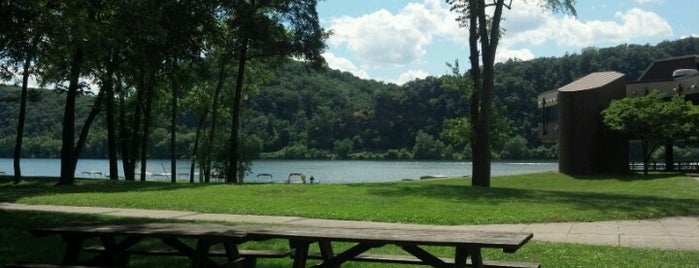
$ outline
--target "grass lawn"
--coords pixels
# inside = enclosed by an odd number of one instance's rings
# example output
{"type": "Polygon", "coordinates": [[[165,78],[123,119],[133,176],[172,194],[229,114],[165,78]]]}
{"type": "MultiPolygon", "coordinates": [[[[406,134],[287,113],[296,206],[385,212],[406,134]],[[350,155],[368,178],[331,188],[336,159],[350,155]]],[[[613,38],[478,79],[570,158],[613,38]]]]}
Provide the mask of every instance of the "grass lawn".
{"type": "Polygon", "coordinates": [[[492,179],[492,187],[488,189],[471,186],[469,179],[455,179],[373,184],[325,184],[303,185],[267,184],[249,185],[195,184],[155,182],[113,182],[105,180],[80,180],[77,186],[65,187],[54,187],[55,179],[29,179],[19,185],[12,185],[10,177],[0,178],[0,202],[14,202],[30,204],[41,204],[182,210],[211,213],[300,216],[314,218],[380,221],[391,222],[437,224],[530,223],[539,222],[586,221],[655,218],[668,216],[699,215],[699,180],[676,174],[635,175],[584,177],[573,177],[557,173],[536,174],[496,177],[492,179]]]}
{"type": "MultiPolygon", "coordinates": [[[[507,223],[636,219],[686,215],[699,215],[699,181],[682,175],[672,174],[584,177],[576,178],[556,173],[493,177],[492,188],[486,189],[471,186],[469,179],[455,179],[375,184],[319,185],[229,185],[215,184],[211,185],[155,182],[114,182],[103,180],[80,180],[77,186],[65,187],[54,187],[55,179],[28,179],[19,185],[13,185],[9,177],[0,177],[0,202],[182,210],[216,213],[301,216],[316,218],[365,220],[409,223],[454,224],[507,223]]],[[[699,260],[699,251],[643,249],[537,242],[530,242],[515,254],[504,254],[495,250],[484,251],[484,258],[496,260],[525,261],[541,263],[543,267],[695,267],[699,260]]],[[[0,211],[0,268],[4,263],[15,262],[59,263],[64,247],[59,237],[36,238],[29,236],[28,229],[63,224],[73,221],[134,222],[156,220],[130,219],[98,216],[35,212],[0,211]]],[[[190,263],[184,258],[133,257],[130,263],[134,267],[189,267],[190,263]]],[[[248,245],[254,248],[288,248],[286,241],[269,241],[248,245]]],[[[260,261],[259,267],[289,267],[290,259],[260,261]]],[[[391,267],[384,264],[353,263],[342,267],[391,267]]],[[[454,255],[449,250],[434,248],[436,254],[444,256],[454,255]]],[[[389,248],[380,253],[395,253],[389,248]]]]}

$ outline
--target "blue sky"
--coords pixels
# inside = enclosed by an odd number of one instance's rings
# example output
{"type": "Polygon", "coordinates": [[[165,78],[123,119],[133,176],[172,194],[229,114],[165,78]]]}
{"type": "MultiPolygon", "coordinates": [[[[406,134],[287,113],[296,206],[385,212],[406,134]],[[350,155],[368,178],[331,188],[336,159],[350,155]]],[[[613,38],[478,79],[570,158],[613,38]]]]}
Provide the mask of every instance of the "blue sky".
{"type": "MultiPolygon", "coordinates": [[[[454,20],[455,14],[449,11],[449,6],[442,0],[325,0],[319,2],[318,11],[323,27],[333,31],[328,43],[328,49],[324,55],[331,68],[350,72],[359,77],[400,84],[418,78],[443,75],[449,72],[446,63],[457,59],[465,66],[468,55],[467,32],[458,26],[454,20]]],[[[556,14],[540,9],[537,5],[538,0],[513,0],[512,10],[505,11],[503,25],[506,31],[498,50],[498,61],[513,58],[524,60],[547,56],[561,56],[567,53],[578,53],[583,48],[592,46],[601,48],[625,44],[655,44],[667,40],[674,40],[690,36],[699,37],[699,1],[695,0],[578,0],[576,5],[577,17],[572,17],[565,14],[556,14]]]]}

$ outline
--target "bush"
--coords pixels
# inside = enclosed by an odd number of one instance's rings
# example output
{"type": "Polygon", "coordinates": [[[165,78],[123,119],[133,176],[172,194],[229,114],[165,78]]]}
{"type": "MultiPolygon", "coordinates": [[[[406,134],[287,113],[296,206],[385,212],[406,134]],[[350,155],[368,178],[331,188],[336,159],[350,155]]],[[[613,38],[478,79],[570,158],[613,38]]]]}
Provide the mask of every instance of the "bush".
{"type": "Polygon", "coordinates": [[[436,140],[430,135],[422,131],[419,131],[416,136],[415,140],[415,144],[413,148],[413,158],[419,160],[432,160],[445,159],[444,155],[446,147],[442,141],[436,140]]]}

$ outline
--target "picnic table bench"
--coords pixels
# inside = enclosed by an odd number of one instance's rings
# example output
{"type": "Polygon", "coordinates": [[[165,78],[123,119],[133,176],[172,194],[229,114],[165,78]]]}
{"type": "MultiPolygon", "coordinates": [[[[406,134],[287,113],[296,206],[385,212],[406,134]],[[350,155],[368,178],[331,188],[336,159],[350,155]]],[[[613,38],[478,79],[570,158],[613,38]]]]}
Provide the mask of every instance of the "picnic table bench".
{"type": "Polygon", "coordinates": [[[64,265],[125,265],[129,255],[177,255],[190,257],[193,267],[254,267],[258,258],[293,258],[293,268],[307,267],[309,260],[320,261],[315,267],[338,267],[347,261],[363,261],[429,265],[435,267],[539,267],[538,264],[528,263],[483,261],[482,248],[493,248],[500,249],[507,253],[514,253],[532,238],[532,233],[482,232],[455,230],[439,230],[431,228],[390,229],[383,228],[316,227],[287,225],[281,226],[234,226],[207,224],[178,224],[150,223],[146,224],[107,225],[103,224],[70,225],[30,230],[36,236],[60,235],[66,246],[63,259],[64,265]],[[250,241],[262,241],[275,239],[287,240],[289,244],[289,250],[242,250],[237,246],[250,241]],[[395,245],[410,255],[379,255],[367,253],[370,249],[382,247],[388,245],[395,245]],[[438,257],[426,250],[424,246],[433,246],[454,248],[454,256],[449,258],[438,257]],[[153,249],[136,246],[145,239],[158,239],[169,247],[165,249],[153,249]],[[336,253],[333,244],[337,242],[344,242],[353,245],[348,248],[336,253]],[[99,254],[86,262],[80,262],[81,252],[91,252],[99,254]],[[86,245],[87,238],[97,240],[101,245],[86,245]],[[317,243],[320,252],[309,252],[310,246],[317,243]],[[216,244],[221,244],[223,249],[211,249],[216,244]],[[186,240],[196,241],[188,244],[186,240]]]}

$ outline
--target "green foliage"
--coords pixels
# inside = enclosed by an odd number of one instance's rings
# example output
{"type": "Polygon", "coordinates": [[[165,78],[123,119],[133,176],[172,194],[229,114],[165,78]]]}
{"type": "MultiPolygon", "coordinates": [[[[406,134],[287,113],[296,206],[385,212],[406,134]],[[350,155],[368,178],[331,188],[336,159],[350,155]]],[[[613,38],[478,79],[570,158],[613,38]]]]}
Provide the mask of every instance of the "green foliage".
{"type": "Polygon", "coordinates": [[[697,127],[697,115],[699,115],[699,108],[691,104],[691,102],[684,100],[683,96],[675,96],[666,101],[661,92],[652,92],[645,96],[626,98],[612,101],[609,107],[602,112],[604,124],[611,130],[627,134],[631,137],[643,140],[665,140],[679,138],[683,138],[694,134],[697,127]]]}
{"type": "Polygon", "coordinates": [[[341,141],[335,141],[334,149],[334,153],[340,158],[343,159],[347,158],[352,151],[353,149],[353,143],[350,139],[345,139],[341,141]]]}
{"type": "MultiPolygon", "coordinates": [[[[353,144],[349,159],[382,159],[390,149],[402,153],[390,155],[405,160],[415,146],[416,137],[419,130],[443,141],[459,155],[470,155],[468,124],[461,118],[468,118],[470,105],[463,92],[455,90],[451,83],[466,80],[453,80],[454,76],[434,77],[413,81],[401,86],[360,79],[348,73],[327,69],[320,71],[309,69],[296,61],[268,70],[271,74],[250,93],[245,103],[242,126],[245,135],[256,135],[262,142],[263,157],[282,157],[282,153],[272,154],[294,144],[305,144],[304,153],[295,156],[332,158],[336,141],[352,140],[353,144]]],[[[500,141],[494,143],[494,153],[501,154],[506,142],[512,137],[525,137],[530,157],[556,158],[556,148],[541,144],[537,136],[537,128],[540,114],[536,105],[536,95],[541,92],[557,88],[593,71],[614,70],[627,74],[629,81],[635,80],[654,59],[691,54],[699,54],[699,38],[687,38],[654,45],[623,45],[607,48],[587,48],[579,53],[557,58],[539,58],[528,61],[512,60],[497,64],[495,96],[496,111],[504,126],[504,131],[497,135],[500,141]]],[[[31,90],[25,136],[30,140],[40,137],[40,149],[23,155],[27,157],[53,157],[61,151],[48,152],[56,140],[60,140],[64,97],[48,90],[31,90]]],[[[179,117],[177,148],[181,158],[189,157],[200,114],[211,106],[213,84],[209,80],[196,84],[183,95],[179,117]]],[[[19,90],[12,86],[0,86],[0,157],[11,157],[14,146],[18,110],[19,90]]],[[[106,126],[101,113],[92,129],[82,156],[86,158],[104,158],[106,154],[106,126]]],[[[152,133],[169,133],[168,106],[163,98],[157,98],[164,103],[156,105],[150,125],[152,133]]],[[[169,151],[166,141],[151,139],[149,158],[169,158],[169,151]]],[[[84,118],[93,100],[94,96],[82,96],[77,99],[78,118],[84,118]]],[[[230,120],[230,110],[221,109],[218,113],[220,127],[230,120]]],[[[215,148],[221,148],[224,154],[226,135],[216,138],[215,148]]]]}
{"type": "Polygon", "coordinates": [[[413,148],[413,158],[420,160],[436,160],[445,159],[446,147],[443,142],[440,141],[425,132],[419,131],[415,138],[415,145],[413,148]]]}
{"type": "Polygon", "coordinates": [[[499,154],[501,159],[529,159],[530,157],[529,151],[527,145],[527,141],[524,137],[516,136],[506,141],[501,152],[499,154]]]}

